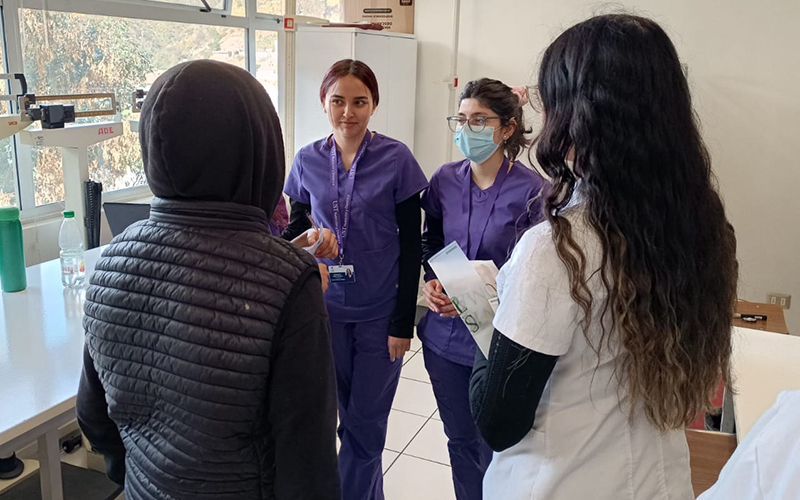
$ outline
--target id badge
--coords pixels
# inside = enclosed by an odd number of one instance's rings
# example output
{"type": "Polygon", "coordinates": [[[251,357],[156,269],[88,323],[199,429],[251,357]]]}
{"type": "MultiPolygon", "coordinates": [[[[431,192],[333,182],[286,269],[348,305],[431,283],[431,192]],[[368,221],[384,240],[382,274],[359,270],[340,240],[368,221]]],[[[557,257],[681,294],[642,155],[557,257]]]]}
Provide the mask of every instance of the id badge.
{"type": "Polygon", "coordinates": [[[353,265],[342,265],[336,266],[330,265],[329,268],[330,283],[355,283],[355,273],[353,265]]]}

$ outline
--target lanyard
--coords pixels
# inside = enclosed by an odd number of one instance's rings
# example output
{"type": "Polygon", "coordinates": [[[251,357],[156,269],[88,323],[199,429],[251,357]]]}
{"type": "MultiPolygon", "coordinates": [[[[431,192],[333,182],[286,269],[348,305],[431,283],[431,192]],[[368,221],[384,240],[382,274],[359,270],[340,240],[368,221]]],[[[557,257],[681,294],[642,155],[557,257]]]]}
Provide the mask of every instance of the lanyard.
{"type": "Polygon", "coordinates": [[[475,214],[472,213],[470,205],[471,195],[471,168],[467,164],[466,174],[462,181],[462,213],[466,219],[467,223],[464,228],[463,239],[459,243],[466,252],[471,260],[475,259],[487,225],[500,191],[507,176],[510,166],[510,161],[505,157],[497,174],[494,182],[491,188],[492,192],[482,208],[475,214]],[[471,219],[474,214],[475,218],[476,226],[481,228],[479,240],[474,242],[470,242],[470,235],[471,219]]]}
{"type": "Polygon", "coordinates": [[[342,265],[344,261],[344,249],[349,229],[350,217],[354,188],[354,184],[358,163],[365,152],[372,138],[372,134],[368,130],[350,167],[345,188],[345,193],[344,214],[343,221],[340,220],[338,166],[337,149],[335,139],[331,136],[330,168],[332,201],[332,205],[334,218],[335,232],[339,248],[339,265],[342,265]]]}

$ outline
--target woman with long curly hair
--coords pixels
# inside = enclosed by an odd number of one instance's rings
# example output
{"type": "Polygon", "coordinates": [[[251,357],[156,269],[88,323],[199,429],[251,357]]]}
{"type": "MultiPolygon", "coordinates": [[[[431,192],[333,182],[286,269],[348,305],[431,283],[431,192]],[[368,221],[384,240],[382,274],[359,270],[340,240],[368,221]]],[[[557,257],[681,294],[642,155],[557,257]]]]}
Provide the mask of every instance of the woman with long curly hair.
{"type": "Polygon", "coordinates": [[[500,305],[494,321],[495,331],[488,360],[478,350],[470,386],[473,416],[485,440],[497,452],[485,476],[484,494],[487,498],[520,499],[693,499],[684,427],[708,406],[721,376],[730,381],[731,323],[737,283],[736,239],[715,186],[708,153],[699,132],[688,85],[676,51],[663,29],[650,19],[620,14],[594,17],[565,31],[545,50],[537,83],[545,120],[535,148],[536,160],[554,184],[545,201],[546,221],[525,232],[498,278],[500,305]]]}

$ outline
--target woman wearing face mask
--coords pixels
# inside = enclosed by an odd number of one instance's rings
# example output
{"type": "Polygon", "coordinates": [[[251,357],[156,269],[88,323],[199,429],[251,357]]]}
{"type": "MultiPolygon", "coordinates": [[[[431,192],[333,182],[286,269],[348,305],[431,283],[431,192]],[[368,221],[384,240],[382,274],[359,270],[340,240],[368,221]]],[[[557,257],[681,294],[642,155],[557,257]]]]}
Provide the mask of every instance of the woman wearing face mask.
{"type": "MultiPolygon", "coordinates": [[[[531,225],[531,216],[539,218],[540,202],[528,203],[537,196],[545,182],[542,177],[515,160],[528,143],[525,134],[522,106],[526,94],[516,94],[502,82],[484,78],[467,84],[460,98],[459,115],[448,118],[457,146],[468,159],[444,165],[432,176],[429,187],[422,195],[422,205],[426,215],[426,227],[423,237],[423,263],[449,243],[456,241],[470,260],[492,260],[499,268],[505,263],[518,233],[531,225]]],[[[483,476],[491,458],[491,450],[481,438],[470,413],[468,388],[476,347],[469,331],[457,315],[454,306],[444,293],[440,282],[426,264],[426,283],[424,291],[430,310],[418,326],[426,368],[429,373],[448,441],[453,478],[457,499],[481,499],[483,476]]]]}
{"type": "Polygon", "coordinates": [[[379,102],[378,84],[372,70],[362,62],[343,59],[330,68],[320,87],[320,99],[333,129],[333,134],[303,148],[298,152],[284,190],[291,200],[290,224],[283,237],[295,238],[311,227],[308,212],[317,223],[332,230],[338,242],[338,257],[323,261],[329,265],[331,281],[326,300],[330,316],[339,400],[340,471],[344,499],[383,499],[381,458],[385,441],[388,417],[399,379],[403,355],[409,350],[415,316],[421,254],[420,237],[421,215],[419,194],[427,185],[427,180],[408,148],[398,141],[368,130],[369,121],[379,102]]]}

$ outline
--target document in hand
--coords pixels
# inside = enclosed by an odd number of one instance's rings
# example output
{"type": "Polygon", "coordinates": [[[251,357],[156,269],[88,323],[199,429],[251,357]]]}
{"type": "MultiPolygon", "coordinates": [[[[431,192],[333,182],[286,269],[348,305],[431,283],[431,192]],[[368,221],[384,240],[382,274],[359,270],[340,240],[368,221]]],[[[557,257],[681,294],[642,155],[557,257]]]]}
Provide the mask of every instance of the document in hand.
{"type": "Polygon", "coordinates": [[[318,230],[319,237],[315,243],[311,246],[303,247],[303,249],[313,256],[314,256],[317,250],[322,243],[324,238],[324,234],[323,227],[320,227],[318,230]]]}
{"type": "Polygon", "coordinates": [[[467,327],[483,354],[488,357],[493,330],[492,322],[498,303],[496,280],[498,269],[492,261],[469,261],[457,242],[452,242],[428,261],[463,322],[467,327]]]}

